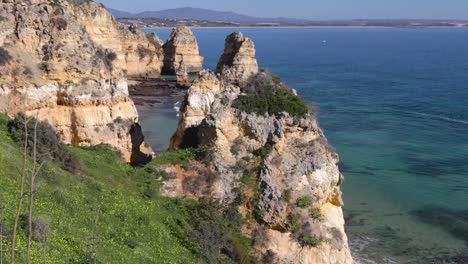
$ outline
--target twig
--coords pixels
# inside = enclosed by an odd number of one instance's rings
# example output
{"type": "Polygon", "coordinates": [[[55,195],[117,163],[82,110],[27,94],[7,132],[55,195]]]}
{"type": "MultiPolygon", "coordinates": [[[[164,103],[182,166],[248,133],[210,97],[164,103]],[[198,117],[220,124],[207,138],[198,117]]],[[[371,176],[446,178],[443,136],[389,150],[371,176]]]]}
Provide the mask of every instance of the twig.
{"type": "Polygon", "coordinates": [[[24,189],[26,174],[27,155],[28,143],[28,124],[29,120],[25,120],[24,124],[25,138],[24,148],[23,155],[23,166],[21,174],[20,192],[18,198],[18,203],[17,208],[14,225],[12,238],[11,251],[11,259],[10,263],[13,264],[15,263],[15,253],[17,234],[18,225],[24,199],[24,189]]]}

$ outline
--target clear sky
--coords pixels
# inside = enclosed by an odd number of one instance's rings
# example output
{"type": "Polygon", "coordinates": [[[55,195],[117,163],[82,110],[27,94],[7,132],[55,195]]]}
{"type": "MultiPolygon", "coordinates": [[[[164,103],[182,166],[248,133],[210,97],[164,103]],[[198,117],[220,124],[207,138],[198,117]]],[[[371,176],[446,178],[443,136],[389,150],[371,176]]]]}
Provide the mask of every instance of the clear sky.
{"type": "Polygon", "coordinates": [[[280,0],[191,0],[97,0],[108,7],[125,11],[135,12],[144,11],[154,11],[179,7],[193,7],[204,8],[222,11],[232,11],[248,15],[266,17],[290,17],[314,19],[343,19],[366,18],[418,18],[441,19],[468,19],[468,0],[280,0]]]}

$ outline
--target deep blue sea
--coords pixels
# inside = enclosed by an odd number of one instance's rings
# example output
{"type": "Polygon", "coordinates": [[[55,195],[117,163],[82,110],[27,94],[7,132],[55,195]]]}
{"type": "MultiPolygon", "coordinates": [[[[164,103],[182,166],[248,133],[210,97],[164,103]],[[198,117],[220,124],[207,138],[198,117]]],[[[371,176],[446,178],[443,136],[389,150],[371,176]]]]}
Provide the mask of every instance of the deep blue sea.
{"type": "MultiPolygon", "coordinates": [[[[239,29],[256,43],[259,64],[282,77],[285,82],[302,94],[308,103],[318,105],[320,109],[320,122],[329,140],[339,153],[341,160],[340,167],[346,179],[343,187],[348,236],[356,258],[362,263],[431,263],[435,257],[468,256],[468,29],[239,29]]],[[[149,136],[148,140],[158,151],[165,147],[178,122],[170,100],[156,114],[142,114],[142,122],[149,136]]],[[[201,52],[205,57],[205,67],[214,69],[223,49],[225,37],[236,29],[195,29],[201,52]]],[[[171,30],[154,30],[165,41],[171,30]]]]}

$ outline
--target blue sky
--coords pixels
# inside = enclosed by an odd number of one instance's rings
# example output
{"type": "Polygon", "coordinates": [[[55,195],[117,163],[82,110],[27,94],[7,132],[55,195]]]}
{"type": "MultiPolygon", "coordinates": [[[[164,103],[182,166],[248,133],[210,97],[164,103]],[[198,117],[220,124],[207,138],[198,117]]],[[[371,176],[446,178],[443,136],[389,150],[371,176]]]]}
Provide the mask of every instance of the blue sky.
{"type": "Polygon", "coordinates": [[[267,17],[279,17],[277,16],[317,19],[340,19],[363,18],[419,18],[442,19],[468,19],[468,0],[289,0],[285,1],[271,0],[232,0],[228,1],[218,0],[167,0],[163,1],[145,0],[97,0],[108,7],[131,12],[160,10],[164,9],[180,7],[196,7],[224,11],[232,11],[249,15],[267,17]]]}

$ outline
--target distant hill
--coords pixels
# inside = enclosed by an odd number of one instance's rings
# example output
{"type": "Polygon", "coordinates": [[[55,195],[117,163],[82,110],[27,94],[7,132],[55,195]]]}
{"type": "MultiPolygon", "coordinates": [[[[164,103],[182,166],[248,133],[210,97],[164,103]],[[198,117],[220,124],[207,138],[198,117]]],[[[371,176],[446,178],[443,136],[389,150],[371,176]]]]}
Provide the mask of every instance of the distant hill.
{"type": "Polygon", "coordinates": [[[272,23],[285,24],[307,24],[311,22],[310,20],[306,20],[290,18],[263,18],[244,15],[232,12],[216,11],[207,9],[186,7],[184,8],[177,8],[158,11],[147,11],[135,14],[130,13],[113,9],[109,9],[116,18],[153,18],[179,20],[199,20],[217,22],[227,23],[250,24],[272,23]]]}
{"type": "Polygon", "coordinates": [[[178,24],[192,26],[196,25],[201,26],[251,25],[292,26],[366,26],[389,27],[468,27],[468,21],[449,19],[445,20],[435,19],[362,19],[340,20],[327,20],[323,21],[289,18],[264,18],[244,15],[233,12],[219,11],[199,8],[185,7],[183,8],[177,8],[158,11],[147,11],[139,13],[131,13],[113,9],[109,9],[116,18],[132,23],[137,19],[143,26],[151,24],[161,26],[167,26],[166,22],[155,20],[174,20],[178,24]]]}
{"type": "Polygon", "coordinates": [[[128,12],[118,10],[110,8],[107,8],[113,15],[116,18],[128,18],[135,17],[135,14],[128,12]]]}

